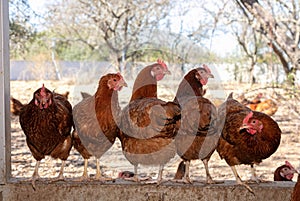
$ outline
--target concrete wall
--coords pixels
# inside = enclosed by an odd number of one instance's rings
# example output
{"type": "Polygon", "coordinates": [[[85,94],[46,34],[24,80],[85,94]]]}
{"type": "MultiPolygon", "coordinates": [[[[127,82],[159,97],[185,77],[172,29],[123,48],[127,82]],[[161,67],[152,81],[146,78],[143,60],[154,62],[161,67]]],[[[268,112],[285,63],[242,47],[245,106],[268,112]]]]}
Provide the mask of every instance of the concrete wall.
{"type": "Polygon", "coordinates": [[[136,201],[181,201],[185,200],[196,201],[253,201],[289,201],[295,182],[275,182],[256,184],[252,184],[250,185],[256,195],[251,194],[247,189],[241,186],[235,186],[233,181],[227,181],[223,184],[205,185],[200,183],[196,183],[192,185],[186,184],[175,184],[170,182],[162,184],[158,186],[152,184],[147,185],[137,184],[130,182],[117,182],[109,184],[102,184],[98,182],[88,182],[84,183],[68,181],[70,182],[58,182],[54,183],[38,182],[36,184],[36,191],[34,191],[30,183],[26,182],[25,183],[15,182],[0,186],[0,200],[9,201],[40,201],[45,200],[49,201],[66,200],[79,201],[98,200],[102,201],[103,200],[113,201],[117,200],[136,201]]]}

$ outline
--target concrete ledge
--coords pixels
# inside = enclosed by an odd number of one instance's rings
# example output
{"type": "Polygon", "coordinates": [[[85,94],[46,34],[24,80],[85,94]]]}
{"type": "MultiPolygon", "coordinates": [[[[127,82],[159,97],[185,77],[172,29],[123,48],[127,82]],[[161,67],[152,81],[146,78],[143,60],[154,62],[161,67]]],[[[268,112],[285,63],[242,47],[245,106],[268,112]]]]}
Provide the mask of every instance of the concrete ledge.
{"type": "Polygon", "coordinates": [[[48,183],[44,182],[36,182],[36,191],[33,190],[30,182],[24,182],[14,181],[0,186],[0,200],[9,201],[38,201],[45,200],[49,201],[66,200],[79,201],[92,200],[103,201],[101,200],[114,201],[120,200],[133,201],[180,201],[184,200],[197,201],[260,201],[289,201],[295,182],[273,182],[250,185],[256,195],[251,194],[247,189],[241,186],[236,186],[234,181],[226,181],[222,184],[206,185],[200,183],[188,184],[175,184],[170,182],[162,184],[159,186],[151,184],[143,185],[130,182],[117,181],[113,183],[103,184],[99,182],[87,182],[85,183],[69,181],[65,182],[48,183]]]}

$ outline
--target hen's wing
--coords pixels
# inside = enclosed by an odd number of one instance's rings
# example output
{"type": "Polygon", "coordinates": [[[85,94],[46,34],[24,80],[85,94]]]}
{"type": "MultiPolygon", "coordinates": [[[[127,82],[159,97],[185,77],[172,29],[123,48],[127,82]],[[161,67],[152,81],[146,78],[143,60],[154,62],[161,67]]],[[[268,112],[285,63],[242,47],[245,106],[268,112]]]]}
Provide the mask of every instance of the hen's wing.
{"type": "Polygon", "coordinates": [[[212,135],[216,133],[217,125],[216,127],[217,121],[217,112],[216,108],[208,99],[201,97],[193,97],[191,98],[187,98],[185,102],[181,105],[182,112],[181,117],[181,127],[180,127],[185,133],[200,136],[212,135]]]}
{"type": "Polygon", "coordinates": [[[81,102],[74,106],[73,110],[73,114],[75,129],[82,143],[87,150],[95,156],[100,157],[105,151],[111,147],[113,143],[103,133],[100,127],[96,116],[95,107],[95,98],[93,95],[82,100],[81,102]]]}
{"type": "Polygon", "coordinates": [[[88,98],[86,97],[91,97],[92,95],[86,92],[80,92],[83,99],[88,98]]]}
{"type": "Polygon", "coordinates": [[[122,113],[121,122],[121,128],[123,132],[127,135],[140,139],[146,139],[154,137],[174,137],[178,124],[180,117],[180,109],[178,105],[172,102],[167,102],[154,98],[146,98],[133,101],[123,109],[122,113]]]}

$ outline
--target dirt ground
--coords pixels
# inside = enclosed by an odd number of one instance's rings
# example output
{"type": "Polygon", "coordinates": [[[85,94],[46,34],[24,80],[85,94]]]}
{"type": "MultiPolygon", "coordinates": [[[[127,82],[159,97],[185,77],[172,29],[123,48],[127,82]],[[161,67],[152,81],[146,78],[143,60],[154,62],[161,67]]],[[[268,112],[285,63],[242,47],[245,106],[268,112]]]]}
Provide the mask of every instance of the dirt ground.
{"type": "MultiPolygon", "coordinates": [[[[277,101],[279,108],[277,112],[273,117],[278,123],[282,131],[281,143],[277,151],[269,158],[265,160],[258,166],[256,166],[257,174],[264,179],[271,181],[273,180],[273,173],[276,168],[281,165],[287,160],[299,170],[299,157],[300,139],[299,135],[300,117],[296,110],[300,111],[297,107],[297,100],[287,94],[284,90],[278,89],[270,89],[268,88],[246,93],[246,95],[252,96],[259,91],[272,98],[277,101]]],[[[18,99],[24,103],[30,102],[33,92],[45,83],[46,87],[59,93],[70,92],[69,100],[73,106],[81,100],[80,91],[85,91],[90,93],[94,93],[97,86],[97,82],[92,82],[88,84],[76,84],[74,81],[68,80],[62,81],[11,81],[11,96],[18,99]]],[[[27,178],[31,177],[35,166],[35,161],[30,152],[26,144],[25,137],[20,127],[18,117],[11,115],[11,166],[12,176],[18,178],[27,178]]],[[[112,177],[116,177],[120,171],[127,170],[133,171],[133,167],[126,159],[122,153],[120,142],[117,140],[113,146],[100,160],[101,168],[105,175],[112,177]]],[[[209,162],[210,172],[214,180],[234,180],[233,173],[225,161],[220,159],[219,155],[215,152],[209,162]]],[[[76,150],[72,149],[70,156],[67,161],[65,169],[65,176],[68,178],[78,177],[82,175],[83,167],[83,159],[76,150]]],[[[61,161],[52,159],[47,156],[41,163],[39,171],[41,177],[55,177],[59,172],[61,161]]],[[[159,97],[165,100],[172,100],[177,89],[178,81],[168,82],[170,81],[159,82],[159,97]]],[[[193,180],[205,180],[205,171],[202,161],[192,161],[190,169],[190,174],[193,180]]],[[[177,155],[165,166],[164,173],[164,177],[171,179],[175,173],[180,159],[177,155]]],[[[119,92],[119,100],[122,108],[128,103],[131,93],[133,81],[128,81],[129,87],[119,92]]],[[[138,171],[154,178],[157,177],[158,167],[140,166],[138,171]]],[[[237,167],[238,172],[242,179],[249,179],[251,174],[249,166],[242,165],[237,167]]],[[[225,95],[232,91],[236,94],[240,93],[244,87],[238,87],[238,90],[231,85],[221,87],[225,95]]],[[[88,171],[90,175],[94,175],[96,170],[94,157],[89,163],[88,171]]],[[[208,90],[214,91],[214,86],[208,86],[208,90]]],[[[213,95],[208,92],[207,97],[213,99],[213,95]]],[[[292,179],[296,181],[296,176],[292,179]]],[[[219,102],[225,100],[219,99],[219,102]]]]}

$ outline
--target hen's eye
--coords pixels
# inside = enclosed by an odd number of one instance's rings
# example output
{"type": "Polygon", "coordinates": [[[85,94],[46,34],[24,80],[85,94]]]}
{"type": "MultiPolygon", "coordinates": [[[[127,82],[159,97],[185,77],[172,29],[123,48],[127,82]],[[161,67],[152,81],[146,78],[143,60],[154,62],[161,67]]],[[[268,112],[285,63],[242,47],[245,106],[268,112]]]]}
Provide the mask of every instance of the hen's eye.
{"type": "Polygon", "coordinates": [[[116,82],[118,80],[114,79],[112,80],[116,82]]]}
{"type": "Polygon", "coordinates": [[[254,119],[253,121],[254,125],[256,122],[254,119]]]}

